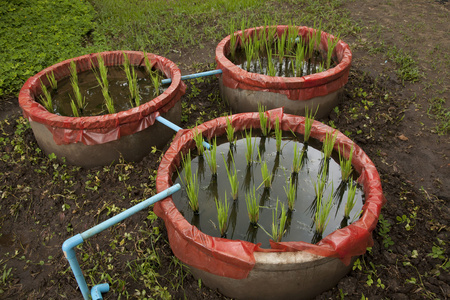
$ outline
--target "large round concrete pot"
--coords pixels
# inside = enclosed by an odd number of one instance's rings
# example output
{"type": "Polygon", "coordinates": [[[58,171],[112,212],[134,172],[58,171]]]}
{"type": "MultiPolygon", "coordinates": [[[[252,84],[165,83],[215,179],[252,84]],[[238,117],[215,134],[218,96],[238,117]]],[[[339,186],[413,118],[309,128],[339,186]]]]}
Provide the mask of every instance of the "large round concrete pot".
{"type": "MultiPolygon", "coordinates": [[[[227,58],[230,53],[230,36],[226,36],[218,45],[216,49],[216,60],[218,69],[222,69],[222,73],[219,77],[221,95],[229,104],[234,112],[250,112],[258,110],[258,104],[262,104],[268,109],[284,107],[286,113],[298,115],[304,115],[306,106],[314,111],[318,108],[316,117],[320,118],[325,116],[339,103],[344,86],[347,82],[352,56],[350,49],[347,44],[340,40],[336,45],[335,54],[338,64],[334,67],[325,71],[301,77],[276,77],[248,72],[236,65],[227,58]]],[[[321,37],[320,50],[326,52],[328,48],[328,39],[335,39],[332,35],[322,32],[321,37]]],[[[304,27],[297,27],[299,36],[307,41],[315,29],[304,27]]],[[[267,28],[260,27],[245,30],[244,36],[252,36],[267,28]]],[[[287,30],[289,26],[277,26],[276,34],[280,36],[287,30]]],[[[242,31],[237,31],[238,45],[242,31]]]]}
{"type": "Polygon", "coordinates": [[[54,73],[56,81],[70,76],[69,64],[73,60],[76,64],[78,73],[91,70],[92,64],[96,64],[98,54],[102,56],[106,66],[122,66],[124,58],[124,53],[127,54],[132,66],[141,66],[145,65],[143,52],[127,51],[114,51],[86,55],[62,62],[45,69],[27,80],[19,93],[19,103],[24,115],[29,121],[35,137],[40,147],[46,154],[55,153],[59,159],[65,158],[66,163],[86,167],[106,165],[119,161],[121,157],[127,161],[139,161],[151,151],[152,146],[162,147],[173,137],[173,131],[167,127],[154,121],[160,115],[174,123],[181,123],[181,105],[179,101],[185,90],[185,85],[181,81],[181,73],[177,66],[168,59],[152,54],[147,54],[154,68],[158,69],[167,77],[172,79],[171,85],[160,95],[148,102],[128,110],[99,116],[75,117],[63,116],[48,112],[37,100],[42,92],[41,81],[49,87],[47,74],[54,73]]]}
{"type": "MultiPolygon", "coordinates": [[[[352,165],[359,175],[358,181],[363,186],[365,201],[360,219],[344,228],[334,231],[316,244],[301,242],[271,242],[271,249],[263,249],[251,242],[213,237],[205,234],[187,221],[176,207],[171,196],[156,204],[153,211],[164,220],[173,253],[190,268],[195,277],[201,278],[205,285],[217,290],[228,297],[239,299],[310,299],[334,286],[350,269],[354,260],[373,244],[371,233],[376,225],[381,208],[385,202],[383,195],[379,176],[372,162],[360,148],[344,135],[338,132],[335,148],[339,147],[344,150],[344,155],[348,157],[349,151],[353,147],[352,165]]],[[[157,191],[162,191],[173,184],[172,178],[180,164],[182,154],[195,147],[193,129],[179,132],[161,161],[156,181],[157,191]]],[[[273,127],[277,119],[281,120],[281,130],[304,134],[305,117],[284,114],[281,108],[267,112],[273,127]]],[[[226,126],[226,116],[198,125],[197,130],[207,139],[225,134],[226,126]]],[[[232,125],[238,132],[250,127],[259,128],[259,113],[243,113],[232,116],[232,125]]],[[[322,142],[327,132],[335,130],[319,122],[314,121],[310,136],[322,142]]]]}

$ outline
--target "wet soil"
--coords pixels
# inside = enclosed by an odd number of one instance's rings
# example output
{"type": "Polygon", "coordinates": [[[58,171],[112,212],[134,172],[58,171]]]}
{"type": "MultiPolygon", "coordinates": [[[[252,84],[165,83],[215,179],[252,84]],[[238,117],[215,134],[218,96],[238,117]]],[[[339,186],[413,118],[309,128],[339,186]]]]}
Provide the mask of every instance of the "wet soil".
{"type": "MultiPolygon", "coordinates": [[[[434,129],[435,121],[427,116],[428,100],[433,96],[432,90],[444,90],[440,95],[449,101],[448,75],[433,72],[427,50],[435,51],[437,43],[448,53],[448,23],[442,23],[442,13],[448,15],[449,5],[447,1],[390,1],[361,1],[346,3],[352,16],[365,24],[361,34],[348,38],[354,59],[341,104],[324,121],[347,133],[372,159],[380,174],[387,203],[382,211],[383,220],[373,232],[374,244],[349,274],[341,280],[335,288],[320,295],[316,299],[361,299],[363,294],[368,299],[450,299],[449,251],[450,181],[450,140],[448,135],[437,135],[434,129]],[[402,82],[395,72],[395,64],[378,52],[369,54],[366,38],[371,36],[374,23],[396,30],[385,30],[384,41],[409,50],[419,49],[416,59],[424,76],[416,83],[402,82]],[[417,22],[423,22],[415,40],[404,39],[397,26],[417,22]]],[[[20,117],[16,99],[1,99],[0,106],[2,121],[0,141],[0,212],[0,249],[3,279],[0,283],[0,299],[80,299],[80,292],[61,250],[62,243],[71,236],[84,231],[153,194],[155,173],[161,153],[157,151],[138,163],[121,162],[116,165],[91,169],[73,168],[48,158],[40,151],[31,131],[20,117]]],[[[109,281],[116,290],[120,287],[134,299],[144,299],[143,292],[147,286],[158,286],[146,297],[182,299],[226,299],[217,292],[207,288],[179,267],[179,263],[172,255],[163,224],[149,210],[138,213],[124,222],[100,234],[77,251],[89,285],[109,281]],[[139,268],[146,271],[137,275],[131,271],[139,268]],[[110,274],[111,280],[100,278],[100,274],[110,274]]],[[[211,119],[229,110],[217,97],[218,83],[215,77],[201,82],[188,83],[187,93],[182,99],[184,107],[183,127],[193,126],[197,120],[211,119]]],[[[210,64],[215,43],[199,51],[186,51],[183,58],[174,55],[172,59],[188,73],[193,62],[210,64]]],[[[105,294],[105,299],[118,299],[118,294],[113,291],[105,294]]]]}

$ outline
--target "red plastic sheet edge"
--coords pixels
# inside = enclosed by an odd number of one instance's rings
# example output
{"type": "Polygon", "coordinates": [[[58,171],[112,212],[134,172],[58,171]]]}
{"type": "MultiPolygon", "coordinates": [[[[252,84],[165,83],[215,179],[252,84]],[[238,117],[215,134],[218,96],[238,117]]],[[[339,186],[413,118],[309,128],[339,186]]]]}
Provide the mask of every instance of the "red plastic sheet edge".
{"type": "MultiPolygon", "coordinates": [[[[371,233],[376,226],[381,209],[386,201],[383,195],[379,175],[373,163],[361,149],[342,133],[315,120],[311,132],[311,137],[323,141],[327,132],[337,132],[337,141],[334,148],[339,147],[347,159],[352,146],[354,146],[352,164],[356,171],[360,174],[358,181],[363,187],[366,199],[361,218],[347,227],[335,231],[314,245],[306,242],[286,242],[276,243],[271,240],[271,249],[261,249],[259,245],[244,241],[223,239],[209,236],[203,233],[187,221],[176,208],[171,197],[155,204],[154,212],[165,221],[171,247],[174,253],[180,260],[189,265],[216,275],[237,279],[246,278],[255,264],[254,252],[304,251],[324,257],[337,257],[348,266],[352,257],[365,253],[367,247],[373,244],[371,233]]],[[[180,153],[185,153],[195,147],[192,130],[180,130],[165,154],[159,166],[156,184],[158,193],[173,185],[172,176],[180,164],[180,153]]],[[[282,129],[286,131],[290,129],[300,134],[304,134],[304,117],[284,114],[282,108],[266,112],[273,126],[276,120],[280,119],[282,123],[282,129]]],[[[224,134],[226,129],[226,117],[221,117],[200,125],[196,128],[207,138],[224,134]]],[[[232,125],[238,131],[248,127],[259,128],[259,113],[243,113],[232,116],[232,125]]]]}
{"type": "Polygon", "coordinates": [[[156,117],[172,108],[185,92],[186,86],[181,80],[181,72],[175,64],[166,58],[149,53],[147,54],[153,66],[163,72],[165,76],[172,79],[172,83],[162,94],[150,101],[138,107],[112,114],[89,117],[70,117],[60,116],[49,112],[36,100],[41,91],[40,81],[49,86],[46,74],[54,73],[56,80],[70,76],[69,65],[72,60],[76,63],[78,72],[90,70],[93,63],[97,66],[97,56],[101,55],[105,62],[106,66],[119,66],[123,64],[123,53],[127,54],[131,65],[139,66],[144,65],[144,53],[136,51],[111,51],[86,55],[64,61],[47,68],[27,80],[19,94],[19,104],[25,117],[31,122],[37,122],[45,125],[53,135],[56,145],[78,143],[89,145],[100,144],[120,139],[120,137],[133,134],[145,129],[154,124],[156,117]]]}
{"type": "MultiPolygon", "coordinates": [[[[230,43],[230,36],[228,36],[220,42],[216,48],[216,56],[217,68],[222,70],[221,76],[223,84],[229,88],[236,89],[273,92],[286,95],[289,100],[308,100],[313,98],[327,95],[338,90],[347,83],[349,71],[352,59],[352,54],[348,45],[341,40],[338,43],[335,49],[336,56],[339,62],[337,66],[326,71],[301,77],[274,77],[255,73],[247,72],[234,64],[225,56],[229,53],[230,43]]],[[[326,51],[328,48],[328,38],[335,39],[333,35],[322,32],[320,48],[326,51]]],[[[297,27],[300,35],[305,39],[317,30],[303,26],[297,27]]],[[[256,32],[262,31],[264,27],[258,27],[245,30],[245,36],[251,36],[256,32]]],[[[277,27],[277,32],[279,36],[289,27],[285,25],[281,25],[277,27]]],[[[239,44],[242,31],[237,31],[238,39],[239,44]]]]}

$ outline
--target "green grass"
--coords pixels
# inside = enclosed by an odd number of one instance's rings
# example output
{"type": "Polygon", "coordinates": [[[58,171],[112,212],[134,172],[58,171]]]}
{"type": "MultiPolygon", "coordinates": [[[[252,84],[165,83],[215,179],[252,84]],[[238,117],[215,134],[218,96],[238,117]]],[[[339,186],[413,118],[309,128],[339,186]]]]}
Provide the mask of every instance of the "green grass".
{"type": "Polygon", "coordinates": [[[450,110],[446,106],[446,99],[439,97],[434,97],[428,101],[429,105],[427,109],[427,113],[430,118],[435,119],[437,123],[435,127],[435,131],[440,135],[447,135],[450,131],[450,110]]]}
{"type": "Polygon", "coordinates": [[[92,6],[86,1],[55,0],[43,1],[32,0],[28,1],[2,1],[0,3],[0,46],[2,50],[0,56],[0,95],[16,95],[25,81],[39,71],[60,61],[94,51],[92,47],[84,48],[82,44],[86,34],[94,28],[94,22],[95,12],[92,6]]]}

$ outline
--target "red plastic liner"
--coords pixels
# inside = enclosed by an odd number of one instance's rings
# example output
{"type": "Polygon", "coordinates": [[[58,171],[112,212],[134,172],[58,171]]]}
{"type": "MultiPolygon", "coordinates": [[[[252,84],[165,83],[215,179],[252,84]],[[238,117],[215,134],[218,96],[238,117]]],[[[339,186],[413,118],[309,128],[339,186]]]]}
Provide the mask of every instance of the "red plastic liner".
{"type": "Polygon", "coordinates": [[[123,64],[123,53],[127,54],[132,66],[145,66],[144,53],[135,51],[112,51],[85,55],[64,61],[47,68],[27,80],[19,94],[19,104],[22,109],[24,117],[31,121],[43,124],[52,132],[56,145],[77,143],[81,142],[86,145],[101,144],[120,139],[120,137],[133,134],[145,129],[154,124],[156,117],[172,108],[185,92],[186,86],[181,80],[181,72],[173,62],[163,57],[149,53],[147,54],[153,67],[163,72],[165,76],[172,79],[172,83],[161,95],[146,103],[129,110],[107,115],[83,117],[69,117],[57,115],[49,112],[35,99],[42,93],[40,81],[49,87],[49,83],[46,74],[53,72],[57,81],[70,75],[69,65],[71,61],[75,61],[78,72],[89,71],[93,63],[97,67],[97,56],[101,54],[106,66],[119,66],[123,64]]]}
{"type": "MultiPolygon", "coordinates": [[[[349,71],[352,59],[352,54],[348,45],[341,40],[337,44],[335,50],[335,55],[338,61],[338,65],[325,71],[301,77],[276,77],[249,72],[232,63],[226,56],[230,53],[230,36],[226,36],[218,45],[216,49],[216,56],[217,68],[222,70],[222,81],[227,88],[260,91],[267,91],[286,95],[289,100],[308,100],[313,98],[327,95],[338,90],[347,83],[349,71]]],[[[335,37],[325,32],[321,32],[321,37],[320,50],[326,52],[328,49],[328,38],[334,41],[335,37]]],[[[299,35],[304,39],[308,40],[311,35],[317,31],[314,29],[302,26],[303,27],[297,27],[299,35]]],[[[245,30],[245,36],[252,36],[257,32],[264,29],[264,27],[258,27],[245,30]]],[[[288,30],[289,26],[281,25],[276,27],[278,36],[282,35],[284,31],[288,30]]],[[[237,31],[237,44],[241,43],[240,35],[243,31],[237,31]]]]}
{"type": "MultiPolygon", "coordinates": [[[[373,245],[371,233],[374,229],[377,223],[381,208],[386,201],[383,195],[379,175],[373,163],[361,149],[343,134],[324,124],[314,120],[311,132],[311,137],[323,141],[327,132],[338,132],[335,147],[344,148],[343,155],[348,158],[352,145],[354,149],[352,161],[353,168],[360,174],[358,181],[363,187],[366,199],[361,218],[347,227],[335,231],[327,236],[315,245],[304,242],[284,242],[278,243],[271,241],[271,249],[263,249],[257,244],[239,240],[232,240],[213,237],[203,233],[185,219],[178,210],[170,197],[155,204],[154,212],[164,220],[167,230],[172,251],[180,260],[189,265],[216,275],[237,279],[247,278],[255,263],[254,252],[306,251],[313,254],[326,257],[336,257],[342,260],[347,266],[350,262],[352,257],[365,253],[366,248],[373,245]]],[[[195,147],[192,130],[181,130],[177,135],[170,147],[166,152],[160,164],[156,181],[157,192],[160,192],[173,185],[172,176],[180,164],[182,154],[195,147]]],[[[277,117],[281,120],[282,130],[287,131],[291,130],[300,134],[304,133],[305,117],[283,114],[283,108],[267,111],[273,129],[277,117]]],[[[198,131],[206,138],[223,135],[226,131],[226,117],[221,117],[197,126],[198,131]]],[[[243,113],[232,116],[232,125],[238,132],[251,127],[260,128],[258,113],[243,113]]]]}

